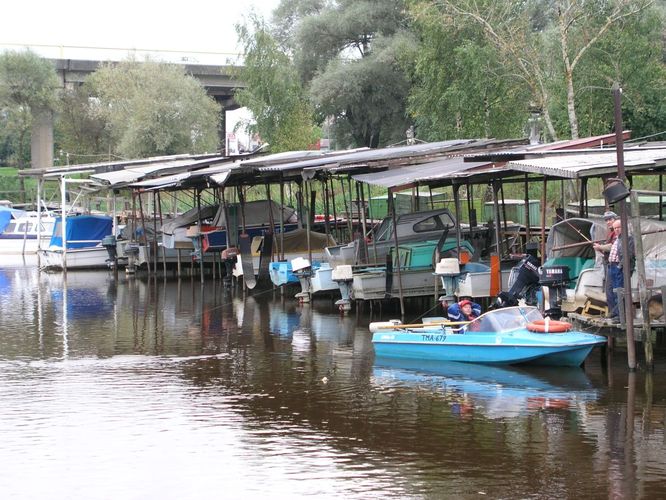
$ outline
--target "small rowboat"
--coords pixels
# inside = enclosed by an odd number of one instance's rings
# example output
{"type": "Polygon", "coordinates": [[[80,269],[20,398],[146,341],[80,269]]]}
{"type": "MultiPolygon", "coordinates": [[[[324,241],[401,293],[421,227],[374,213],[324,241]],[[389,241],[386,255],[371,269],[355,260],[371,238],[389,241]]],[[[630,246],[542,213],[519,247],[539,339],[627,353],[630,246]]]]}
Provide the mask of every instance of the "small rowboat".
{"type": "Polygon", "coordinates": [[[572,330],[570,323],[545,320],[536,307],[511,307],[489,311],[470,322],[463,325],[444,322],[419,326],[394,324],[379,325],[372,339],[377,357],[465,362],[491,364],[516,364],[527,363],[560,366],[580,366],[593,348],[606,342],[605,337],[572,330]]]}

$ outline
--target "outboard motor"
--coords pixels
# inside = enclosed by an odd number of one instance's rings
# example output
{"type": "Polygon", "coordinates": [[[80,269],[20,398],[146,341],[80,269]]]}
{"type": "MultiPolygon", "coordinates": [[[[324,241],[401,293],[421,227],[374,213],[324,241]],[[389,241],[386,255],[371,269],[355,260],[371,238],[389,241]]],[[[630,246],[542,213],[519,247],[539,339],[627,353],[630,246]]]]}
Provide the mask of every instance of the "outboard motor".
{"type": "Polygon", "coordinates": [[[115,264],[117,256],[117,250],[116,245],[117,243],[115,235],[108,235],[103,238],[101,242],[102,246],[104,246],[107,251],[109,258],[107,259],[107,263],[115,264]]]}
{"type": "Polygon", "coordinates": [[[223,281],[224,286],[229,287],[232,285],[233,270],[237,260],[239,252],[238,247],[230,246],[221,252],[221,259],[224,264],[225,272],[224,276],[223,281]]]}
{"type": "Polygon", "coordinates": [[[524,298],[528,304],[536,304],[536,293],[540,278],[539,268],[540,264],[539,260],[535,256],[527,254],[523,257],[512,273],[513,281],[510,285],[510,289],[506,292],[500,292],[493,305],[493,308],[509,307],[518,305],[519,299],[524,298]]]}
{"type": "Polygon", "coordinates": [[[548,306],[543,315],[559,320],[562,314],[561,306],[562,300],[566,294],[566,288],[569,281],[569,266],[554,266],[550,267],[543,267],[539,269],[539,285],[548,288],[548,306]]]}

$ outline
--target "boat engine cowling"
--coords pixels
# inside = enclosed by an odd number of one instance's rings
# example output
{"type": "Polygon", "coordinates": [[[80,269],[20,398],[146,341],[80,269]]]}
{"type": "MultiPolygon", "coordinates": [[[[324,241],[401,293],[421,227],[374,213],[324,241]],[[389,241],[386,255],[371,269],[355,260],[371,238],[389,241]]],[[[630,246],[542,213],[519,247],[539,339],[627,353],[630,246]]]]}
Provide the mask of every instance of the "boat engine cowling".
{"type": "Polygon", "coordinates": [[[553,318],[558,319],[562,316],[561,304],[566,295],[566,290],[569,280],[569,266],[551,266],[549,267],[541,267],[539,270],[539,285],[548,289],[548,308],[545,308],[545,315],[553,318]]]}
{"type": "Polygon", "coordinates": [[[109,258],[106,262],[115,262],[117,255],[117,247],[116,249],[117,241],[115,235],[108,235],[103,238],[101,242],[102,246],[106,248],[109,258]]]}
{"type": "Polygon", "coordinates": [[[534,290],[539,283],[540,277],[540,263],[538,259],[532,255],[526,254],[521,260],[514,270],[514,278],[509,290],[506,292],[500,292],[493,305],[494,308],[517,306],[520,299],[525,299],[528,304],[536,300],[534,290]]]}

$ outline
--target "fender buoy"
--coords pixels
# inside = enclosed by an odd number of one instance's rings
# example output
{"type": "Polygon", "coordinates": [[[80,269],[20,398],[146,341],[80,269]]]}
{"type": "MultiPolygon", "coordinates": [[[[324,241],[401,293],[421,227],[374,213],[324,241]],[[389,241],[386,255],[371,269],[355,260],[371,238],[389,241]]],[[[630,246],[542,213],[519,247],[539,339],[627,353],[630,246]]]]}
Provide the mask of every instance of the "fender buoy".
{"type": "Polygon", "coordinates": [[[572,328],[572,324],[567,322],[554,320],[550,320],[550,317],[545,319],[532,321],[526,325],[527,329],[532,332],[545,333],[562,333],[568,331],[572,328]]]}

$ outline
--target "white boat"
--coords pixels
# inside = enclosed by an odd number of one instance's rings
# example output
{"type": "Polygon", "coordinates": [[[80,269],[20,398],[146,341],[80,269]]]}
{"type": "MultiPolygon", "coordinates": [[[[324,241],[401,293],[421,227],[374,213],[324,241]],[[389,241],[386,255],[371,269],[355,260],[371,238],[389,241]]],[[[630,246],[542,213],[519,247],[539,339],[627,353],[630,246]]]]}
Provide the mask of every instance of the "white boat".
{"type": "MultiPolygon", "coordinates": [[[[107,249],[99,244],[98,246],[74,249],[68,249],[66,255],[66,265],[67,269],[94,269],[107,268],[109,256],[107,249]]],[[[48,248],[44,250],[40,250],[41,262],[42,267],[54,269],[61,269],[65,268],[64,255],[62,248],[48,248]]]]}
{"type": "Polygon", "coordinates": [[[113,220],[110,216],[82,215],[66,218],[66,254],[63,246],[61,218],[56,219],[48,248],[39,251],[43,267],[59,269],[80,269],[103,268],[108,267],[107,261],[109,257],[107,249],[101,245],[102,239],[113,232],[113,220]]]}
{"type": "Polygon", "coordinates": [[[17,210],[3,210],[9,213],[9,219],[4,229],[0,235],[0,255],[12,255],[35,254],[39,247],[44,248],[48,246],[52,235],[56,219],[51,215],[46,213],[42,213],[41,218],[41,231],[38,231],[38,216],[37,212],[28,212],[17,210]],[[38,232],[40,233],[41,239],[41,245],[38,245],[38,232]]]}

